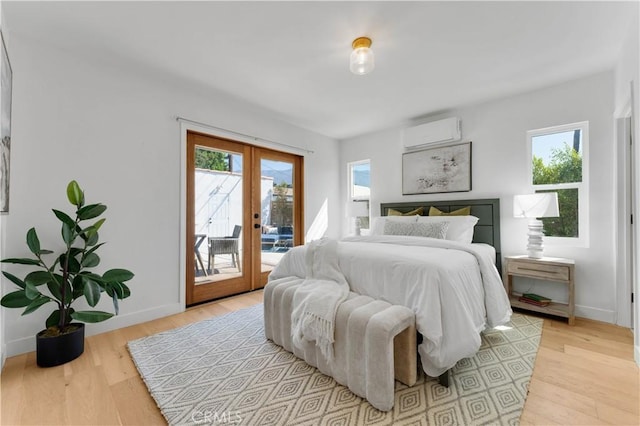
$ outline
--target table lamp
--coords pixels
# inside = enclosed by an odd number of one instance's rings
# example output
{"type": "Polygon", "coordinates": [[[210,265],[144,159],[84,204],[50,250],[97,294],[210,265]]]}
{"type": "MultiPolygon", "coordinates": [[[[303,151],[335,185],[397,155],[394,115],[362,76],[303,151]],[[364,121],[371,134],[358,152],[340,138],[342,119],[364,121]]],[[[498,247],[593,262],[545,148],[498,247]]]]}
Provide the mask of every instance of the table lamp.
{"type": "Polygon", "coordinates": [[[527,251],[530,258],[543,258],[543,225],[542,221],[536,218],[549,217],[559,217],[558,198],[556,192],[546,192],[544,193],[538,193],[514,196],[513,213],[515,218],[529,218],[528,231],[528,240],[527,251]]]}

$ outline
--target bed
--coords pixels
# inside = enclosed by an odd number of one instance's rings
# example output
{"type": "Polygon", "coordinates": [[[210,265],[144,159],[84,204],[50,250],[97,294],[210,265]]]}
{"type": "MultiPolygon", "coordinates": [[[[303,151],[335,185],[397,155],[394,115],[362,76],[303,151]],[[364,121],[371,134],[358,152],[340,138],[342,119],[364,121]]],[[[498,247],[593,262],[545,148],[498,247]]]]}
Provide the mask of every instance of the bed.
{"type": "MultiPolygon", "coordinates": [[[[391,209],[397,212],[410,212],[421,207],[426,215],[432,205],[445,213],[470,206],[470,214],[479,219],[472,231],[471,243],[413,236],[379,235],[344,238],[338,245],[339,266],[354,292],[412,308],[416,315],[416,326],[423,340],[418,349],[423,369],[427,375],[434,377],[442,376],[461,359],[473,356],[480,346],[480,333],[484,328],[505,323],[510,319],[511,309],[499,274],[501,253],[500,248],[499,199],[486,199],[437,202],[385,203],[381,205],[382,216],[387,216],[391,209]]],[[[293,248],[274,270],[269,279],[275,279],[287,276],[305,277],[305,246],[293,248]]],[[[393,222],[431,221],[413,216],[405,219],[394,218],[393,222]]],[[[442,220],[451,223],[456,221],[445,216],[442,220]]]]}

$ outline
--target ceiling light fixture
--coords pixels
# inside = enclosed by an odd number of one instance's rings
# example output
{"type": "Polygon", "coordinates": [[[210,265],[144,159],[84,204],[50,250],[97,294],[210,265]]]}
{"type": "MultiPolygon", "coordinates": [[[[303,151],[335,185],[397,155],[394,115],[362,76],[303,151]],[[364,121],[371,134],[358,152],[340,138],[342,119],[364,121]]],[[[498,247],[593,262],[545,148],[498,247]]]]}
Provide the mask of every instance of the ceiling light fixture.
{"type": "Polygon", "coordinates": [[[354,40],[352,44],[353,50],[350,56],[350,71],[357,75],[364,75],[370,73],[374,68],[374,54],[370,47],[372,43],[371,39],[367,37],[359,37],[354,40]]]}

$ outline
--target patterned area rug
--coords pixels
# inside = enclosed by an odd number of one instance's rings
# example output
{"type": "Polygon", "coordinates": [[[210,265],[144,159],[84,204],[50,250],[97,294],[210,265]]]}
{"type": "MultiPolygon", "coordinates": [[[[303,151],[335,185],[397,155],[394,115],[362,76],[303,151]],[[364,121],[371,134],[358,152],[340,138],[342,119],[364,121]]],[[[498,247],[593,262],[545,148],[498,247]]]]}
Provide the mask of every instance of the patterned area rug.
{"type": "Polygon", "coordinates": [[[542,320],[515,313],[507,330],[493,330],[483,333],[481,350],[472,358],[462,360],[454,367],[450,388],[444,388],[434,379],[422,376],[416,385],[410,388],[396,381],[395,404],[393,411],[382,412],[303,361],[266,339],[264,335],[262,304],[246,309],[133,341],[128,343],[129,350],[142,377],[169,424],[176,425],[215,424],[274,425],[444,425],[517,424],[524,404],[542,331],[542,320]]]}

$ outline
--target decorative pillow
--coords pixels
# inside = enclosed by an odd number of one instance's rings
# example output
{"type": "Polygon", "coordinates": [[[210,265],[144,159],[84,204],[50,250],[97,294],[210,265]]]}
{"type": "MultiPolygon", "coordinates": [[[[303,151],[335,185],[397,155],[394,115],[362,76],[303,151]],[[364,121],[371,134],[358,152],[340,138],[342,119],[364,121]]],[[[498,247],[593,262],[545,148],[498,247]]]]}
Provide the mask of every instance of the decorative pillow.
{"type": "Polygon", "coordinates": [[[382,217],[376,217],[372,218],[372,224],[371,228],[370,235],[384,235],[384,228],[387,221],[401,222],[408,223],[415,223],[417,220],[417,216],[386,216],[382,217]]]}
{"type": "Polygon", "coordinates": [[[465,243],[471,243],[473,239],[474,227],[478,221],[478,218],[474,216],[417,216],[417,223],[430,223],[449,222],[447,233],[445,239],[465,243]]]}
{"type": "Polygon", "coordinates": [[[448,222],[430,223],[420,223],[402,222],[386,221],[384,228],[384,235],[393,235],[414,236],[444,239],[448,228],[448,222]]]}
{"type": "Polygon", "coordinates": [[[437,223],[417,223],[413,224],[414,229],[411,235],[423,237],[436,238],[441,239],[445,239],[447,231],[449,226],[449,222],[441,222],[437,223]]]}
{"type": "Polygon", "coordinates": [[[391,216],[409,216],[422,215],[424,211],[424,207],[420,207],[411,211],[404,213],[394,209],[388,209],[388,215],[391,216]]]}
{"type": "Polygon", "coordinates": [[[470,215],[471,206],[466,207],[447,213],[442,211],[435,207],[431,206],[429,210],[429,216],[466,216],[470,215]]]}

